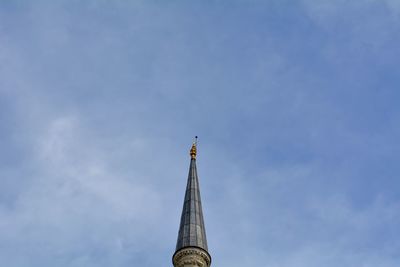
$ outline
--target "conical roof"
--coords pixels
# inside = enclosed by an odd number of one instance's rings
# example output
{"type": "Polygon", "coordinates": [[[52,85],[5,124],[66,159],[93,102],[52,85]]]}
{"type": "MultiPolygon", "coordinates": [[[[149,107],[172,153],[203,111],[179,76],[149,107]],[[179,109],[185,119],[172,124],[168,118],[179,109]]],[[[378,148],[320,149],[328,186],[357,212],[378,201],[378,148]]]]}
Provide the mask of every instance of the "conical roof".
{"type": "Polygon", "coordinates": [[[194,143],[190,152],[191,159],[188,178],[181,219],[177,242],[176,251],[177,251],[185,247],[198,247],[208,251],[205,228],[202,209],[199,184],[196,165],[196,145],[194,143]]]}

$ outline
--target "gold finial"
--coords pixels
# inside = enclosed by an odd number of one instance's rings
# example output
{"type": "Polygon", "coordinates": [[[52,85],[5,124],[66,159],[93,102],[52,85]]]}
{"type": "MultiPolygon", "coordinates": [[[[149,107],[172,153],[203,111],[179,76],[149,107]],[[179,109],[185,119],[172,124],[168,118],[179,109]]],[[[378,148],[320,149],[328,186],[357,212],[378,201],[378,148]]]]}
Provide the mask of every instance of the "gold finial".
{"type": "Polygon", "coordinates": [[[199,137],[195,136],[195,141],[194,141],[190,150],[190,154],[192,159],[196,159],[197,151],[197,138],[199,137]]]}

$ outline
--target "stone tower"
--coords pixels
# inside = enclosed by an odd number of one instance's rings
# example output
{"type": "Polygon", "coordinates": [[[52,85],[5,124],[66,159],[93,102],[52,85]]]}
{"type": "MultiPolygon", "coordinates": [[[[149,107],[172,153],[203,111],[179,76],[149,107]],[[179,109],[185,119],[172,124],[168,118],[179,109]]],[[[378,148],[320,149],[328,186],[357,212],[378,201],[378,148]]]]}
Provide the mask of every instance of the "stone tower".
{"type": "Polygon", "coordinates": [[[183,207],[180,224],[177,242],[176,249],[172,259],[174,267],[209,267],[211,263],[211,257],[208,252],[207,242],[204,222],[202,208],[198,178],[196,166],[197,142],[194,142],[191,148],[190,153],[191,159],[187,184],[183,207]]]}

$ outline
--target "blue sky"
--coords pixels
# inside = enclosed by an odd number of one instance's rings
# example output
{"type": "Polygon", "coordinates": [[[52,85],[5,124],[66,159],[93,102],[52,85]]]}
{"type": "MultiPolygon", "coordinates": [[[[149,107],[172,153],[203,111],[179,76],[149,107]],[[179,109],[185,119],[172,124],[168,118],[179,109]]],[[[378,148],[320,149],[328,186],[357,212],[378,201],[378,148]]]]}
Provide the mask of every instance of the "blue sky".
{"type": "Polygon", "coordinates": [[[1,1],[0,13],[0,264],[11,267],[130,266],[172,266],[171,259],[175,246],[189,163],[189,149],[194,136],[199,135],[198,166],[209,249],[215,266],[316,267],[397,267],[400,263],[400,186],[399,178],[400,96],[400,2],[396,0],[289,0],[139,1],[28,1],[1,1]]]}

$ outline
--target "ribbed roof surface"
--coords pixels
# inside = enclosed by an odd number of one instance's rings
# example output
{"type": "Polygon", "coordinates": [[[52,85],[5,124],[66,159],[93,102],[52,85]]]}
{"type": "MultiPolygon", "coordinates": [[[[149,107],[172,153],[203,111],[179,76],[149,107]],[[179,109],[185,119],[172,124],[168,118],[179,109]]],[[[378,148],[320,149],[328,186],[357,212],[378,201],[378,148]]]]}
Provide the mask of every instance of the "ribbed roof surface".
{"type": "Polygon", "coordinates": [[[189,172],[185,196],[180,225],[176,247],[176,251],[177,251],[185,247],[198,247],[203,249],[207,251],[208,250],[203,216],[202,209],[198,178],[197,174],[196,163],[196,159],[192,157],[189,172]]]}

